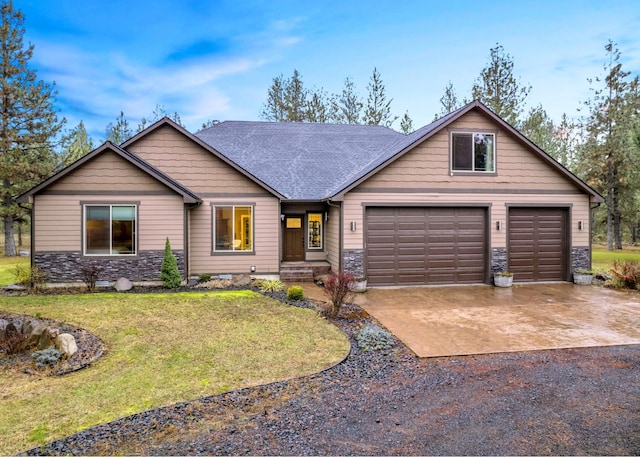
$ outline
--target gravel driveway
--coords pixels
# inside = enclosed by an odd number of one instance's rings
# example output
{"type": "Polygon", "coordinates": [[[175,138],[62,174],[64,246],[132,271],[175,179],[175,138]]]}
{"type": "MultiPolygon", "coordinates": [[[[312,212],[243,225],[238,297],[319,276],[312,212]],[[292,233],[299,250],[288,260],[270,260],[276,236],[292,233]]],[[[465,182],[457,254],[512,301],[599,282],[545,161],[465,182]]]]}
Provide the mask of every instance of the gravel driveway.
{"type": "Polygon", "coordinates": [[[400,343],[387,352],[360,352],[352,336],[369,318],[358,316],[358,309],[351,309],[353,317],[335,321],[352,339],[352,353],[344,363],[311,377],[251,388],[149,411],[112,422],[30,451],[32,455],[40,454],[255,455],[466,455],[533,455],[584,454],[611,455],[640,454],[640,346],[636,345],[419,359],[400,343]]]}

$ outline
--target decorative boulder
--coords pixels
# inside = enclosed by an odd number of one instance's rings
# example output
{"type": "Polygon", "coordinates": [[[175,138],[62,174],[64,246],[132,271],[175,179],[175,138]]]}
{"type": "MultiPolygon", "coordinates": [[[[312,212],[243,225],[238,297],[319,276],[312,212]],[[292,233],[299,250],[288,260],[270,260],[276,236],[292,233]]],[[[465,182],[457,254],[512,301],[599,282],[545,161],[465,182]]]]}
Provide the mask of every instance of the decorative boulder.
{"type": "Polygon", "coordinates": [[[114,286],[115,290],[119,292],[128,291],[132,289],[133,285],[131,281],[127,278],[123,277],[120,277],[116,282],[114,286]]]}
{"type": "Polygon", "coordinates": [[[65,358],[68,358],[74,355],[78,350],[77,344],[75,339],[73,335],[66,333],[62,333],[57,336],[55,340],[55,345],[58,350],[63,353],[65,358]]]}
{"type": "Polygon", "coordinates": [[[9,323],[9,321],[5,319],[0,319],[0,336],[4,336],[4,334],[5,330],[9,323]]]}
{"type": "Polygon", "coordinates": [[[241,274],[237,275],[234,275],[232,281],[232,285],[241,287],[246,286],[251,284],[252,280],[250,276],[246,274],[241,274]]]}
{"type": "Polygon", "coordinates": [[[41,321],[34,319],[29,319],[24,322],[23,326],[22,331],[26,338],[25,347],[31,347],[35,346],[40,342],[41,336],[47,328],[45,324],[41,321]]]}
{"type": "Polygon", "coordinates": [[[46,349],[55,345],[55,340],[59,333],[59,329],[55,328],[46,328],[41,335],[38,344],[37,349],[42,350],[46,349]]]}

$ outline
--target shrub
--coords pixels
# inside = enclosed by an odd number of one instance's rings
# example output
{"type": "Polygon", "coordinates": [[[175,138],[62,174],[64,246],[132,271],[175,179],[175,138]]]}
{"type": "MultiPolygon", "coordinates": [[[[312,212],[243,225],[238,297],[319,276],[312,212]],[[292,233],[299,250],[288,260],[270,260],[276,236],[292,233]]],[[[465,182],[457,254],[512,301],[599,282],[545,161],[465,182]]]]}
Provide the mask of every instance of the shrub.
{"type": "Polygon", "coordinates": [[[12,330],[6,330],[0,333],[0,351],[4,352],[8,355],[18,354],[24,348],[24,344],[27,338],[25,335],[16,329],[12,330]]]}
{"type": "Polygon", "coordinates": [[[212,276],[213,275],[206,273],[204,273],[199,275],[199,281],[202,282],[206,282],[211,280],[212,276]]]}
{"type": "Polygon", "coordinates": [[[17,264],[14,268],[14,273],[17,283],[21,284],[31,289],[39,289],[43,287],[46,281],[47,277],[46,273],[39,267],[37,265],[31,266],[27,264],[17,264]]]}
{"type": "Polygon", "coordinates": [[[61,359],[63,355],[58,349],[54,347],[49,348],[44,350],[37,351],[32,354],[32,358],[35,360],[37,368],[43,368],[47,366],[53,366],[58,363],[61,359]]]}
{"type": "Polygon", "coordinates": [[[375,325],[368,324],[360,330],[356,337],[359,348],[364,351],[383,350],[389,349],[394,346],[395,343],[393,335],[387,331],[375,325]]]}
{"type": "Polygon", "coordinates": [[[612,269],[614,287],[633,289],[637,289],[640,284],[640,264],[635,261],[614,261],[612,269]]]}
{"type": "Polygon", "coordinates": [[[166,240],[163,260],[161,268],[161,277],[164,287],[172,289],[180,286],[182,282],[182,278],[178,267],[176,258],[171,249],[169,238],[167,236],[166,240]]]}
{"type": "Polygon", "coordinates": [[[304,298],[304,291],[302,287],[300,286],[291,286],[287,291],[287,298],[293,300],[303,300],[304,298]]]}
{"type": "Polygon", "coordinates": [[[98,278],[104,269],[98,262],[92,261],[87,261],[82,263],[81,269],[81,273],[83,281],[87,287],[89,292],[94,292],[98,278]]]}
{"type": "Polygon", "coordinates": [[[335,273],[331,272],[325,283],[324,293],[331,300],[331,305],[327,313],[329,317],[337,317],[343,304],[352,302],[353,296],[353,291],[355,280],[354,274],[350,272],[341,272],[335,273]]]}
{"type": "Polygon", "coordinates": [[[260,291],[264,293],[269,293],[278,292],[284,290],[285,285],[282,281],[278,280],[262,280],[257,284],[260,291]]]}

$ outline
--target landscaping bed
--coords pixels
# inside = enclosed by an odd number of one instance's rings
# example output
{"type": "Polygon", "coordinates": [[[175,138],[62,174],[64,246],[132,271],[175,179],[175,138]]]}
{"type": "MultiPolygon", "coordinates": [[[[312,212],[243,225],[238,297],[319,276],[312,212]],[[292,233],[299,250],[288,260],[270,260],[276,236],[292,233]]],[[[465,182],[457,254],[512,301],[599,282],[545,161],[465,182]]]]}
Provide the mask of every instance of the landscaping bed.
{"type": "MultiPolygon", "coordinates": [[[[619,455],[640,454],[640,346],[630,346],[527,352],[474,356],[419,359],[398,341],[389,350],[364,352],[357,346],[356,335],[365,324],[377,324],[358,307],[349,305],[334,321],[351,340],[351,353],[345,361],[316,375],[202,398],[140,413],[107,423],[29,451],[29,455],[143,454],[148,455],[426,455],[431,454],[446,455],[537,455],[578,454],[619,455]]],[[[298,302],[298,306],[313,307],[313,302],[298,302]]]]}

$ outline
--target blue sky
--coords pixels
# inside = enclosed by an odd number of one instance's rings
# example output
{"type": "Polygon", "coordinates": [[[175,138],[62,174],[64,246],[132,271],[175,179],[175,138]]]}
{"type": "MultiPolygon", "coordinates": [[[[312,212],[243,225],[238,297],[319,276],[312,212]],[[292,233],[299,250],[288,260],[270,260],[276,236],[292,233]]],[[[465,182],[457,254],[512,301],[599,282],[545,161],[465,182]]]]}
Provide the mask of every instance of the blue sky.
{"type": "Polygon", "coordinates": [[[160,103],[169,113],[178,112],[188,129],[195,132],[205,120],[257,120],[271,82],[277,75],[289,76],[297,68],[307,88],[321,87],[332,93],[340,91],[346,76],[352,78],[363,97],[374,66],[380,71],[395,114],[401,115],[407,110],[417,128],[432,121],[447,83],[451,81],[460,97],[469,96],[471,86],[489,59],[489,50],[499,42],[515,60],[515,72],[522,83],[533,86],[527,102],[531,106],[541,104],[556,121],[565,112],[575,118],[578,106],[591,95],[587,79],[603,75],[604,47],[609,39],[619,44],[624,69],[640,75],[640,6],[636,0],[584,1],[412,1],[343,0],[339,1],[147,0],[14,0],[14,6],[25,14],[26,41],[36,45],[32,65],[41,80],[57,82],[57,106],[71,129],[82,119],[98,145],[104,138],[105,126],[122,112],[135,125],[160,103]]]}

